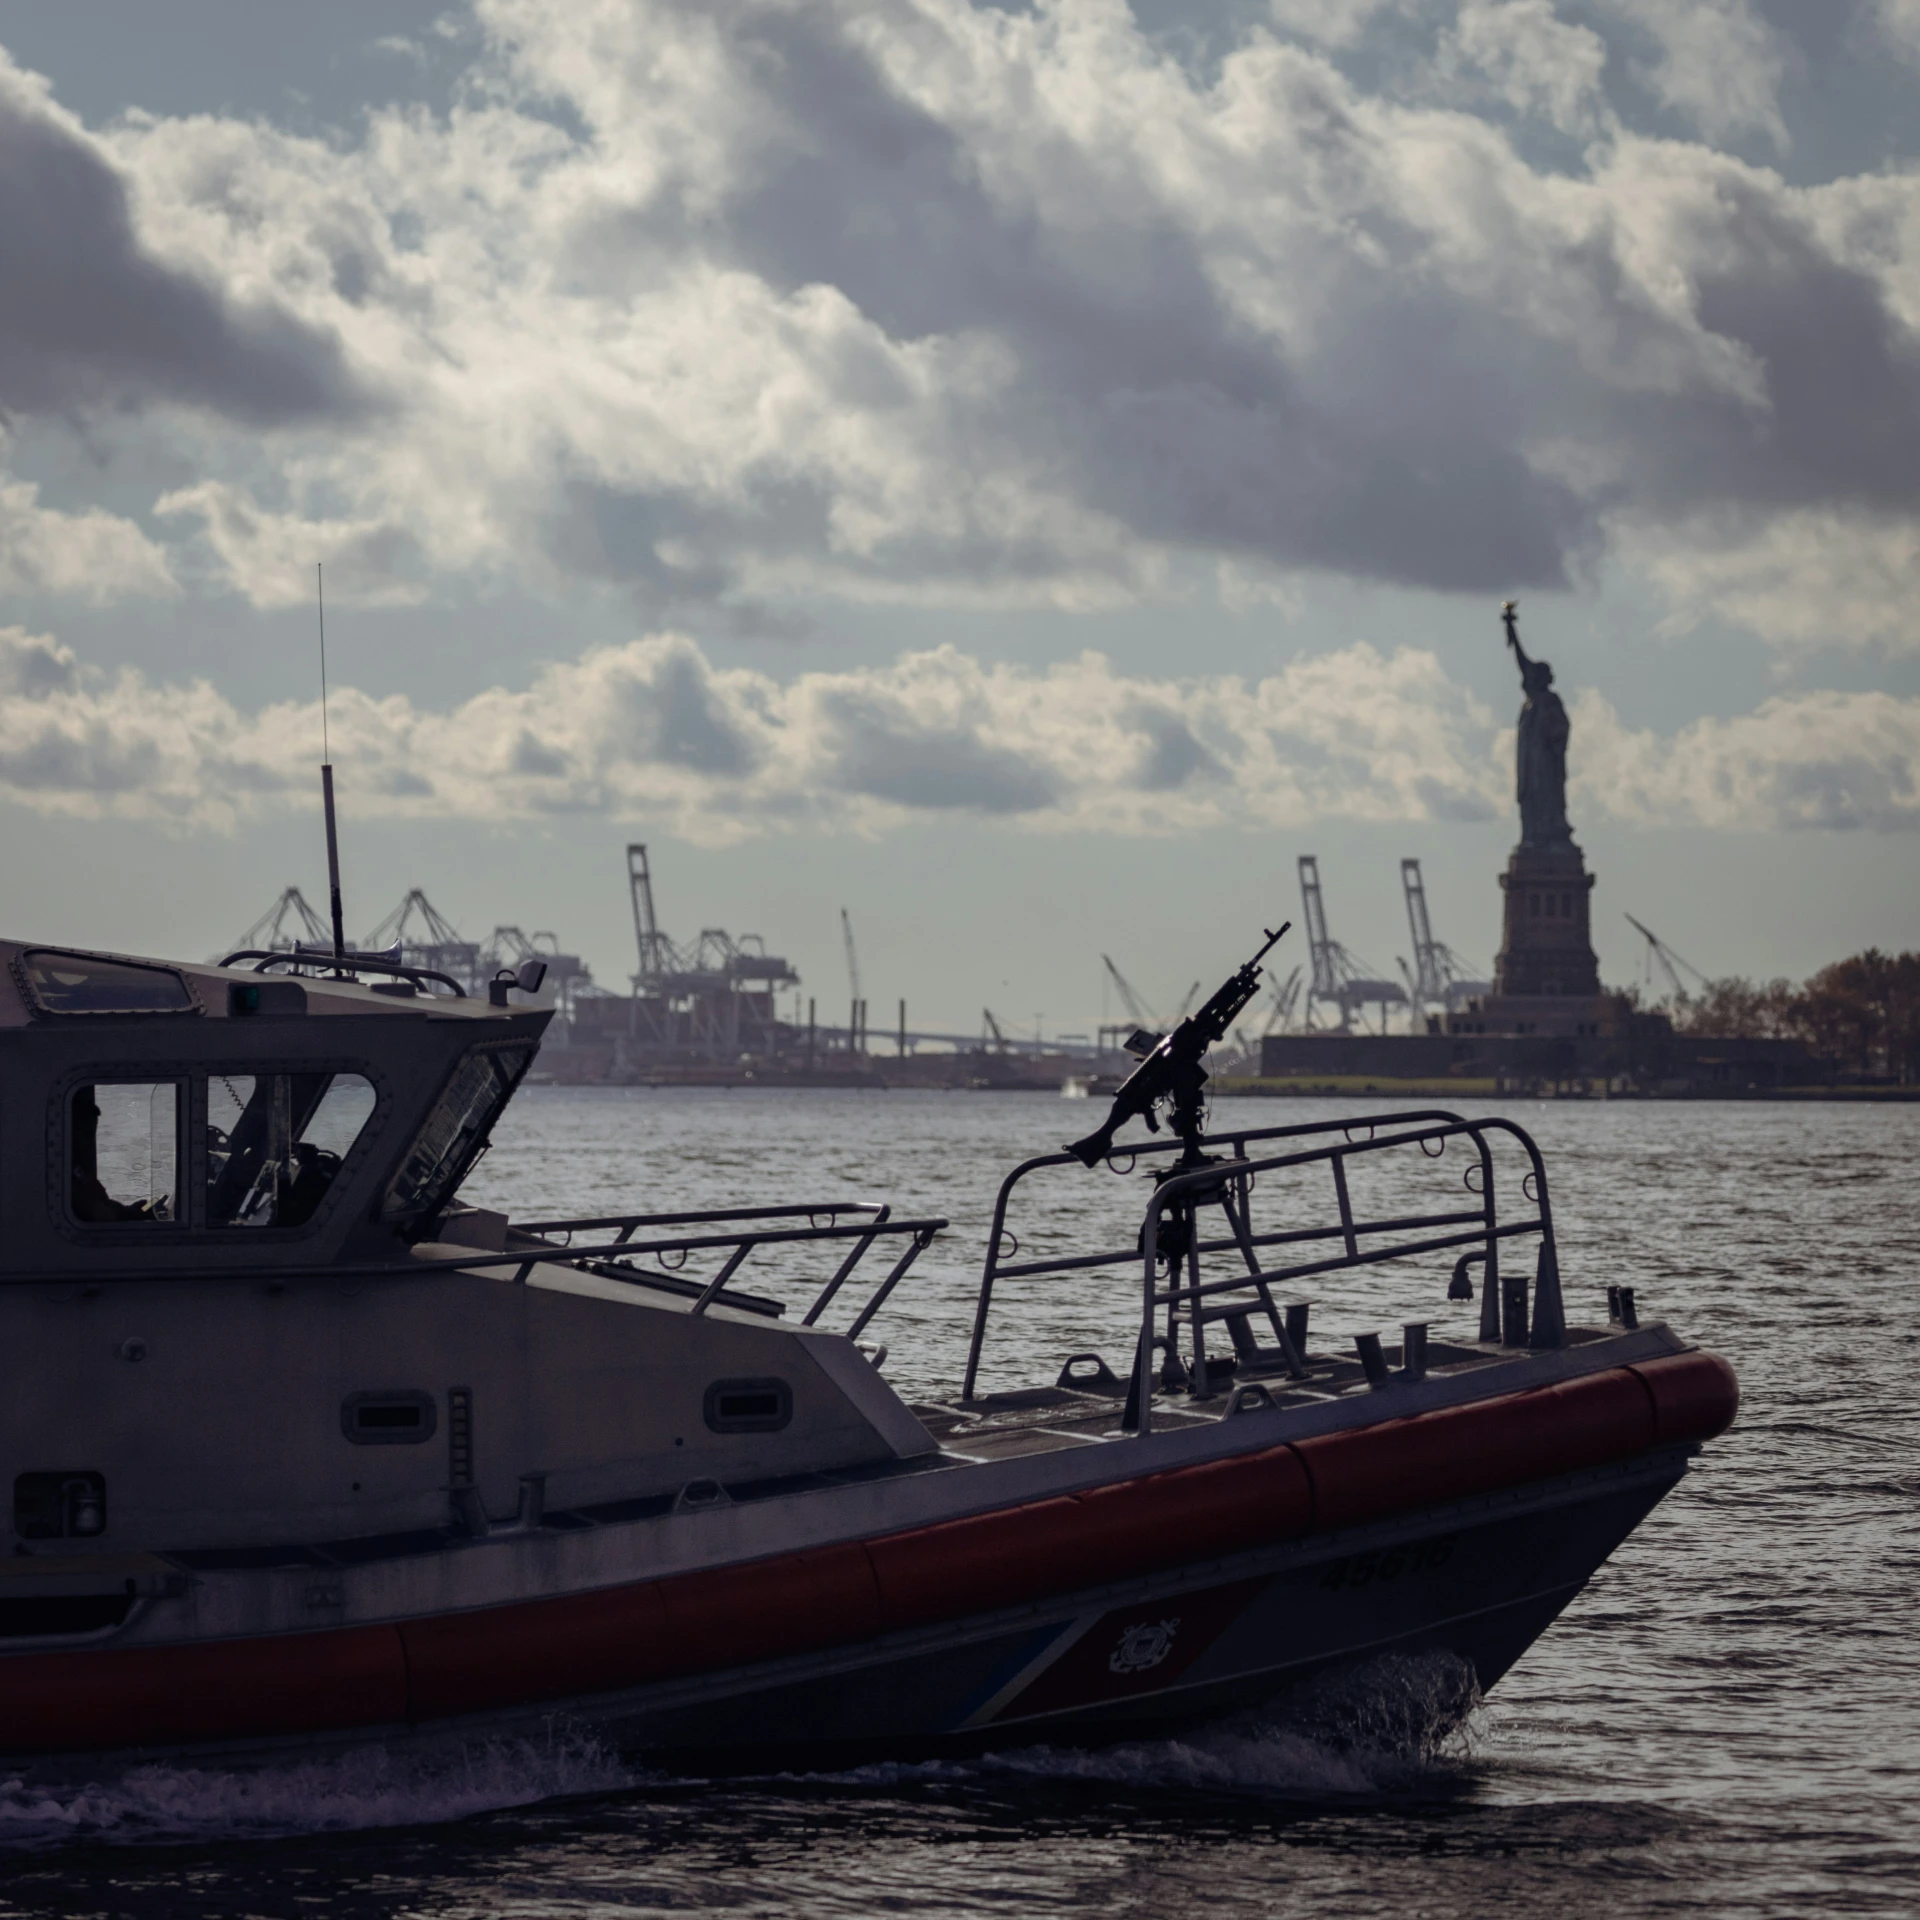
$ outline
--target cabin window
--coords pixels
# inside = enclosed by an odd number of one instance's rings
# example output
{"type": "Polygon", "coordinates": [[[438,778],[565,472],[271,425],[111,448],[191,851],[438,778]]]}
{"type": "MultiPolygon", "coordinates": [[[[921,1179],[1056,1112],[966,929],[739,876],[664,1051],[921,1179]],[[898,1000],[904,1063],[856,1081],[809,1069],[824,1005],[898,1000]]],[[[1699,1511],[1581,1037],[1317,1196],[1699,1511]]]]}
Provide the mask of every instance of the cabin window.
{"type": "Polygon", "coordinates": [[[342,1429],[349,1441],[364,1445],[421,1444],[432,1438],[438,1424],[435,1396],[420,1390],[361,1391],[347,1396],[341,1410],[342,1429]]]}
{"type": "Polygon", "coordinates": [[[34,948],[21,955],[17,970],[35,1011],[46,1015],[192,1013],[199,1010],[183,975],[171,968],[34,948]]]}
{"type": "Polygon", "coordinates": [[[87,1225],[156,1225],[179,1220],[179,1082],[105,1082],[75,1087],[68,1100],[69,1206],[73,1219],[87,1225]]]}
{"type": "Polygon", "coordinates": [[[451,1200],[468,1170],[487,1145],[490,1130],[530,1060],[532,1051],[529,1047],[477,1048],[462,1058],[406,1156],[381,1211],[388,1222],[404,1221],[437,1211],[451,1200]]]}
{"type": "Polygon", "coordinates": [[[361,1075],[320,1072],[209,1076],[206,1085],[207,1149],[207,1223],[212,1226],[292,1228],[311,1220],[336,1179],[343,1161],[371,1117],[375,1103],[374,1087],[361,1075]]]}
{"type": "Polygon", "coordinates": [[[788,1382],[779,1378],[720,1380],[706,1389],[704,1413],[707,1427],[721,1433],[777,1431],[789,1425],[792,1415],[792,1395],[788,1382]]]}

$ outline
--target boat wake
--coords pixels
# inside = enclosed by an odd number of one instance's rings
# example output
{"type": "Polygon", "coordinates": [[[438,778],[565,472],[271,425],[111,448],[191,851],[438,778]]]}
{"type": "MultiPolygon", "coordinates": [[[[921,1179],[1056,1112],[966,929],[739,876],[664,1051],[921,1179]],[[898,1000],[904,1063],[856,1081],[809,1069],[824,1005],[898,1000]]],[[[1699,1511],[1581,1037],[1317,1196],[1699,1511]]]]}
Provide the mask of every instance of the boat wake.
{"type": "Polygon", "coordinates": [[[630,1785],[639,1777],[602,1744],[576,1732],[556,1733],[544,1740],[502,1738],[396,1752],[377,1745],[309,1760],[219,1769],[157,1764],[134,1765],[122,1773],[62,1780],[0,1776],[0,1849],[28,1850],[90,1842],[132,1845],[227,1839],[274,1838],[319,1832],[437,1824],[555,1798],[613,1790],[630,1785]]]}
{"type": "MultiPolygon", "coordinates": [[[[509,1738],[390,1749],[379,1744],[307,1760],[215,1769],[144,1763],[117,1774],[0,1777],[0,1851],[43,1849],[77,1844],[148,1845],[434,1825],[559,1798],[624,1792],[724,1793],[739,1780],[679,1778],[643,1770],[584,1732],[557,1726],[545,1739],[509,1738]]],[[[1282,1707],[1226,1718],[1179,1735],[1088,1747],[1037,1744],[992,1751],[976,1759],[878,1763],[844,1770],[774,1776],[782,1785],[877,1790],[972,1783],[992,1792],[1011,1783],[1044,1781],[1314,1800],[1442,1790],[1456,1781],[1470,1755],[1478,1694],[1470,1667],[1450,1655],[1384,1658],[1327,1677],[1293,1695],[1282,1707]]]]}
{"type": "Polygon", "coordinates": [[[1038,1745],[992,1752],[975,1761],[873,1766],[830,1777],[870,1785],[1019,1778],[1309,1800],[1451,1790],[1474,1757],[1480,1694],[1470,1665],[1451,1654],[1383,1657],[1325,1676],[1274,1707],[1227,1717],[1181,1734],[1094,1747],[1038,1745]]]}

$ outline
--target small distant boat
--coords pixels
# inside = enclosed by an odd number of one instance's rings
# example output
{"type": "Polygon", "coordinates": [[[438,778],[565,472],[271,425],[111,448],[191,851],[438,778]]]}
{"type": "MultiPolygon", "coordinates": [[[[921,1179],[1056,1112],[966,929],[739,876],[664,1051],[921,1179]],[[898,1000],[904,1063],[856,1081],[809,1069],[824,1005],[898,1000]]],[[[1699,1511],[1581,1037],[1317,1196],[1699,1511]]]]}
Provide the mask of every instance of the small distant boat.
{"type": "Polygon", "coordinates": [[[1270,1700],[1321,1669],[1389,1652],[1449,1654],[1490,1688],[1735,1415],[1733,1373],[1611,1289],[1606,1320],[1568,1326],[1544,1163],[1518,1125],[1428,1109],[1207,1136],[1197,1164],[1162,1137],[1114,1146],[1091,1173],[1066,1152],[1025,1160],[999,1190],[962,1379],[949,1399],[907,1404],[859,1343],[946,1220],[841,1200],[519,1221],[458,1198],[530,1065],[548,1017],[503,976],[484,1000],[388,957],[237,954],[211,967],[1,942],[0,1051],[9,1123],[0,1265],[15,1552],[0,1564],[0,1751],[16,1766],[63,1754],[231,1754],[570,1718],[637,1752],[746,1757],[938,1751],[990,1740],[1101,1738],[1270,1700]],[[1121,1306],[1123,1351],[1055,1353],[1037,1381],[983,1385],[995,1303],[1011,1283],[1121,1306]],[[1471,1327],[1441,1337],[1423,1319],[1335,1344],[1318,1325],[1342,1280],[1390,1260],[1461,1303],[1471,1327]],[[1138,1174],[1139,1231],[1088,1240],[1075,1182],[1138,1174]],[[814,1258],[818,1289],[794,1307],[750,1284],[749,1265],[814,1258]]]}

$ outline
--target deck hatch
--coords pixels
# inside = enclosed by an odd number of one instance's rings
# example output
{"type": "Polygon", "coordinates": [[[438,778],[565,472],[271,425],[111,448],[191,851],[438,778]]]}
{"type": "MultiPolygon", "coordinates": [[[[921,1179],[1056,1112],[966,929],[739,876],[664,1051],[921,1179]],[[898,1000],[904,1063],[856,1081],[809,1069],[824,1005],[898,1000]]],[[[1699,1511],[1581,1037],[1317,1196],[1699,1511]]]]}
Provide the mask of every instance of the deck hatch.
{"type": "Polygon", "coordinates": [[[420,1444],[432,1438],[437,1426],[437,1404],[433,1395],[423,1390],[367,1390],[349,1394],[342,1403],[341,1427],[349,1441],[364,1445],[420,1444]]]}
{"type": "Polygon", "coordinates": [[[706,1425],[715,1432],[725,1433],[778,1431],[789,1425],[792,1415],[792,1393],[784,1379],[770,1378],[723,1380],[714,1383],[706,1390],[704,1412],[706,1425]]]}

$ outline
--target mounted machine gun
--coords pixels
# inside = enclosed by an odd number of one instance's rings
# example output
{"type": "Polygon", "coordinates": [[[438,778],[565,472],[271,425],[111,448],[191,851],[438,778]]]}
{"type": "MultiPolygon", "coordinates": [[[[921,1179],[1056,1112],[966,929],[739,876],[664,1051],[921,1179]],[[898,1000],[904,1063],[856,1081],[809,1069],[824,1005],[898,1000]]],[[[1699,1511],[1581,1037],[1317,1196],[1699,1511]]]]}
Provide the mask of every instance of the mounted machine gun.
{"type": "Polygon", "coordinates": [[[1117,1093],[1106,1121],[1093,1133],[1066,1149],[1091,1169],[1111,1152],[1118,1129],[1130,1118],[1143,1118],[1151,1131],[1159,1130],[1158,1108],[1164,1102],[1168,1109],[1168,1125],[1186,1148],[1176,1170],[1182,1172],[1206,1163],[1199,1149],[1204,1123],[1205,1052],[1222,1038],[1257,993],[1262,975],[1261,960],[1290,928],[1286,921],[1278,931],[1267,930],[1264,945],[1223,983],[1195,1013],[1183,1019],[1164,1037],[1141,1036],[1152,1043],[1117,1093]]]}

